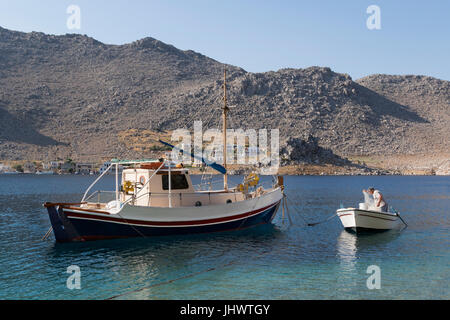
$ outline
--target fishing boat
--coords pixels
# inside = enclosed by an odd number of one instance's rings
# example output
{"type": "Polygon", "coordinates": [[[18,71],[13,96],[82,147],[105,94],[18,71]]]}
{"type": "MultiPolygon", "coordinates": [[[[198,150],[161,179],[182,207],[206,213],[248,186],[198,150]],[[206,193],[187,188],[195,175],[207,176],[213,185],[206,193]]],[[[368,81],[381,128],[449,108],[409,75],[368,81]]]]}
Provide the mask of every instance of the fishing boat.
{"type": "MultiPolygon", "coordinates": [[[[228,186],[226,160],[223,166],[207,159],[200,158],[204,164],[220,172],[223,176],[223,188],[215,190],[195,190],[188,169],[170,159],[121,161],[113,159],[106,170],[88,187],[79,203],[45,203],[52,226],[44,237],[48,236],[53,231],[57,242],[85,241],[104,239],[204,233],[242,229],[271,222],[275,216],[283,197],[283,177],[277,177],[269,187],[260,186],[258,175],[253,173],[245,177],[244,181],[232,188],[228,186]],[[115,171],[115,191],[98,191],[88,194],[94,185],[109,171],[115,171]],[[122,166],[121,178],[119,184],[119,170],[122,166]]],[[[226,122],[228,109],[226,95],[226,72],[224,72],[223,142],[223,159],[226,159],[226,122]]],[[[176,148],[166,142],[159,141],[171,147],[176,148]]],[[[195,159],[196,155],[191,154],[195,159]]]]}
{"type": "Polygon", "coordinates": [[[345,230],[358,233],[363,232],[377,232],[389,230],[399,227],[402,220],[398,212],[386,212],[380,211],[374,208],[369,208],[363,203],[361,203],[359,208],[342,208],[337,210],[337,215],[345,229],[345,230]]]}

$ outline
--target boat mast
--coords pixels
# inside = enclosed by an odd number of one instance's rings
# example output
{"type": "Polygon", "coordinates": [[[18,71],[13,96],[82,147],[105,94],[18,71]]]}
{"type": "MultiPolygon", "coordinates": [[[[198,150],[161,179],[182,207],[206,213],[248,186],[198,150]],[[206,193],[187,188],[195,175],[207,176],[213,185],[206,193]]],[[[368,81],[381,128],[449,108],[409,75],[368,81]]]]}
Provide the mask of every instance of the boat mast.
{"type": "Polygon", "coordinates": [[[169,190],[168,194],[169,200],[169,208],[172,208],[171,190],[172,189],[171,182],[171,164],[169,160],[168,165],[168,186],[169,190]]]}
{"type": "MultiPolygon", "coordinates": [[[[223,161],[225,170],[227,168],[226,164],[227,154],[227,142],[226,138],[227,124],[227,111],[228,113],[229,109],[227,106],[227,102],[226,81],[226,70],[224,67],[224,95],[223,99],[224,101],[224,105],[222,109],[223,111],[223,161]]],[[[224,190],[227,191],[228,189],[227,177],[227,173],[226,171],[223,177],[224,177],[224,190]]]]}
{"type": "Polygon", "coordinates": [[[116,204],[117,208],[120,208],[119,201],[119,192],[118,175],[118,163],[116,163],[115,168],[115,188],[116,204]]]}

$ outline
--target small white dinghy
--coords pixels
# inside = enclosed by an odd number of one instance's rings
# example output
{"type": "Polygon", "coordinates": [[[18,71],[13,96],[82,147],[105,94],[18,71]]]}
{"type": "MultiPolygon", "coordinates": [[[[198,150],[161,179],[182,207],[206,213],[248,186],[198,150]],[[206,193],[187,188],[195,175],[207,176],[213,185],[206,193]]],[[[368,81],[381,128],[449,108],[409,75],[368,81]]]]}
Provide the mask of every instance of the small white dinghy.
{"type": "Polygon", "coordinates": [[[366,210],[353,208],[345,208],[337,210],[337,214],[346,230],[356,232],[356,233],[364,231],[383,231],[393,229],[400,225],[400,220],[396,213],[384,212],[370,210],[366,210]]]}
{"type": "Polygon", "coordinates": [[[374,205],[374,199],[363,189],[364,203],[359,203],[359,208],[344,208],[338,209],[336,214],[340,219],[346,231],[352,231],[356,233],[365,232],[377,232],[389,230],[399,227],[402,223],[407,226],[406,222],[401,217],[397,211],[391,207],[389,208],[395,212],[382,211],[381,208],[374,205]]]}
{"type": "Polygon", "coordinates": [[[370,206],[366,203],[360,203],[358,208],[342,208],[337,210],[337,215],[340,219],[346,231],[358,232],[377,232],[389,230],[396,228],[402,225],[402,223],[406,224],[397,212],[384,212],[370,206]]]}

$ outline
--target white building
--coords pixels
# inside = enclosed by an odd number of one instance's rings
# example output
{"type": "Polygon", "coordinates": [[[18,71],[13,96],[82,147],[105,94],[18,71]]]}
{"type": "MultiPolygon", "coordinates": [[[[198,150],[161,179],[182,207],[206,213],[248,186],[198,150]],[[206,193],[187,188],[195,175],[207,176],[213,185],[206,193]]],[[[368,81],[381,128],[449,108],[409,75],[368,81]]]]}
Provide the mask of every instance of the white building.
{"type": "MultiPolygon", "coordinates": [[[[108,168],[112,163],[109,161],[105,162],[104,162],[102,166],[101,166],[99,170],[99,174],[104,174],[102,173],[108,169],[108,168]]],[[[111,169],[107,174],[115,173],[115,168],[111,168],[111,169]]],[[[123,166],[119,165],[118,168],[119,172],[123,170],[123,166]]]]}
{"type": "Polygon", "coordinates": [[[7,172],[8,172],[12,171],[11,167],[8,166],[4,164],[0,163],[0,173],[7,172]]]}

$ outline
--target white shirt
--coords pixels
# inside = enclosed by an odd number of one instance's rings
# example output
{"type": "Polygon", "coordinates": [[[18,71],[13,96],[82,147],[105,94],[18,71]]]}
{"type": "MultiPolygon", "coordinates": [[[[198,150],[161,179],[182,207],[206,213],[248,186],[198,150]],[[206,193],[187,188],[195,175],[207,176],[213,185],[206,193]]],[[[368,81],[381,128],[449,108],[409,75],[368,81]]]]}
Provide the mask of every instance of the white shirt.
{"type": "MultiPolygon", "coordinates": [[[[373,194],[374,201],[374,205],[377,206],[378,204],[379,199],[380,201],[381,195],[381,194],[379,190],[375,190],[373,194]]],[[[386,204],[384,200],[381,200],[379,207],[383,207],[386,204]]]]}

